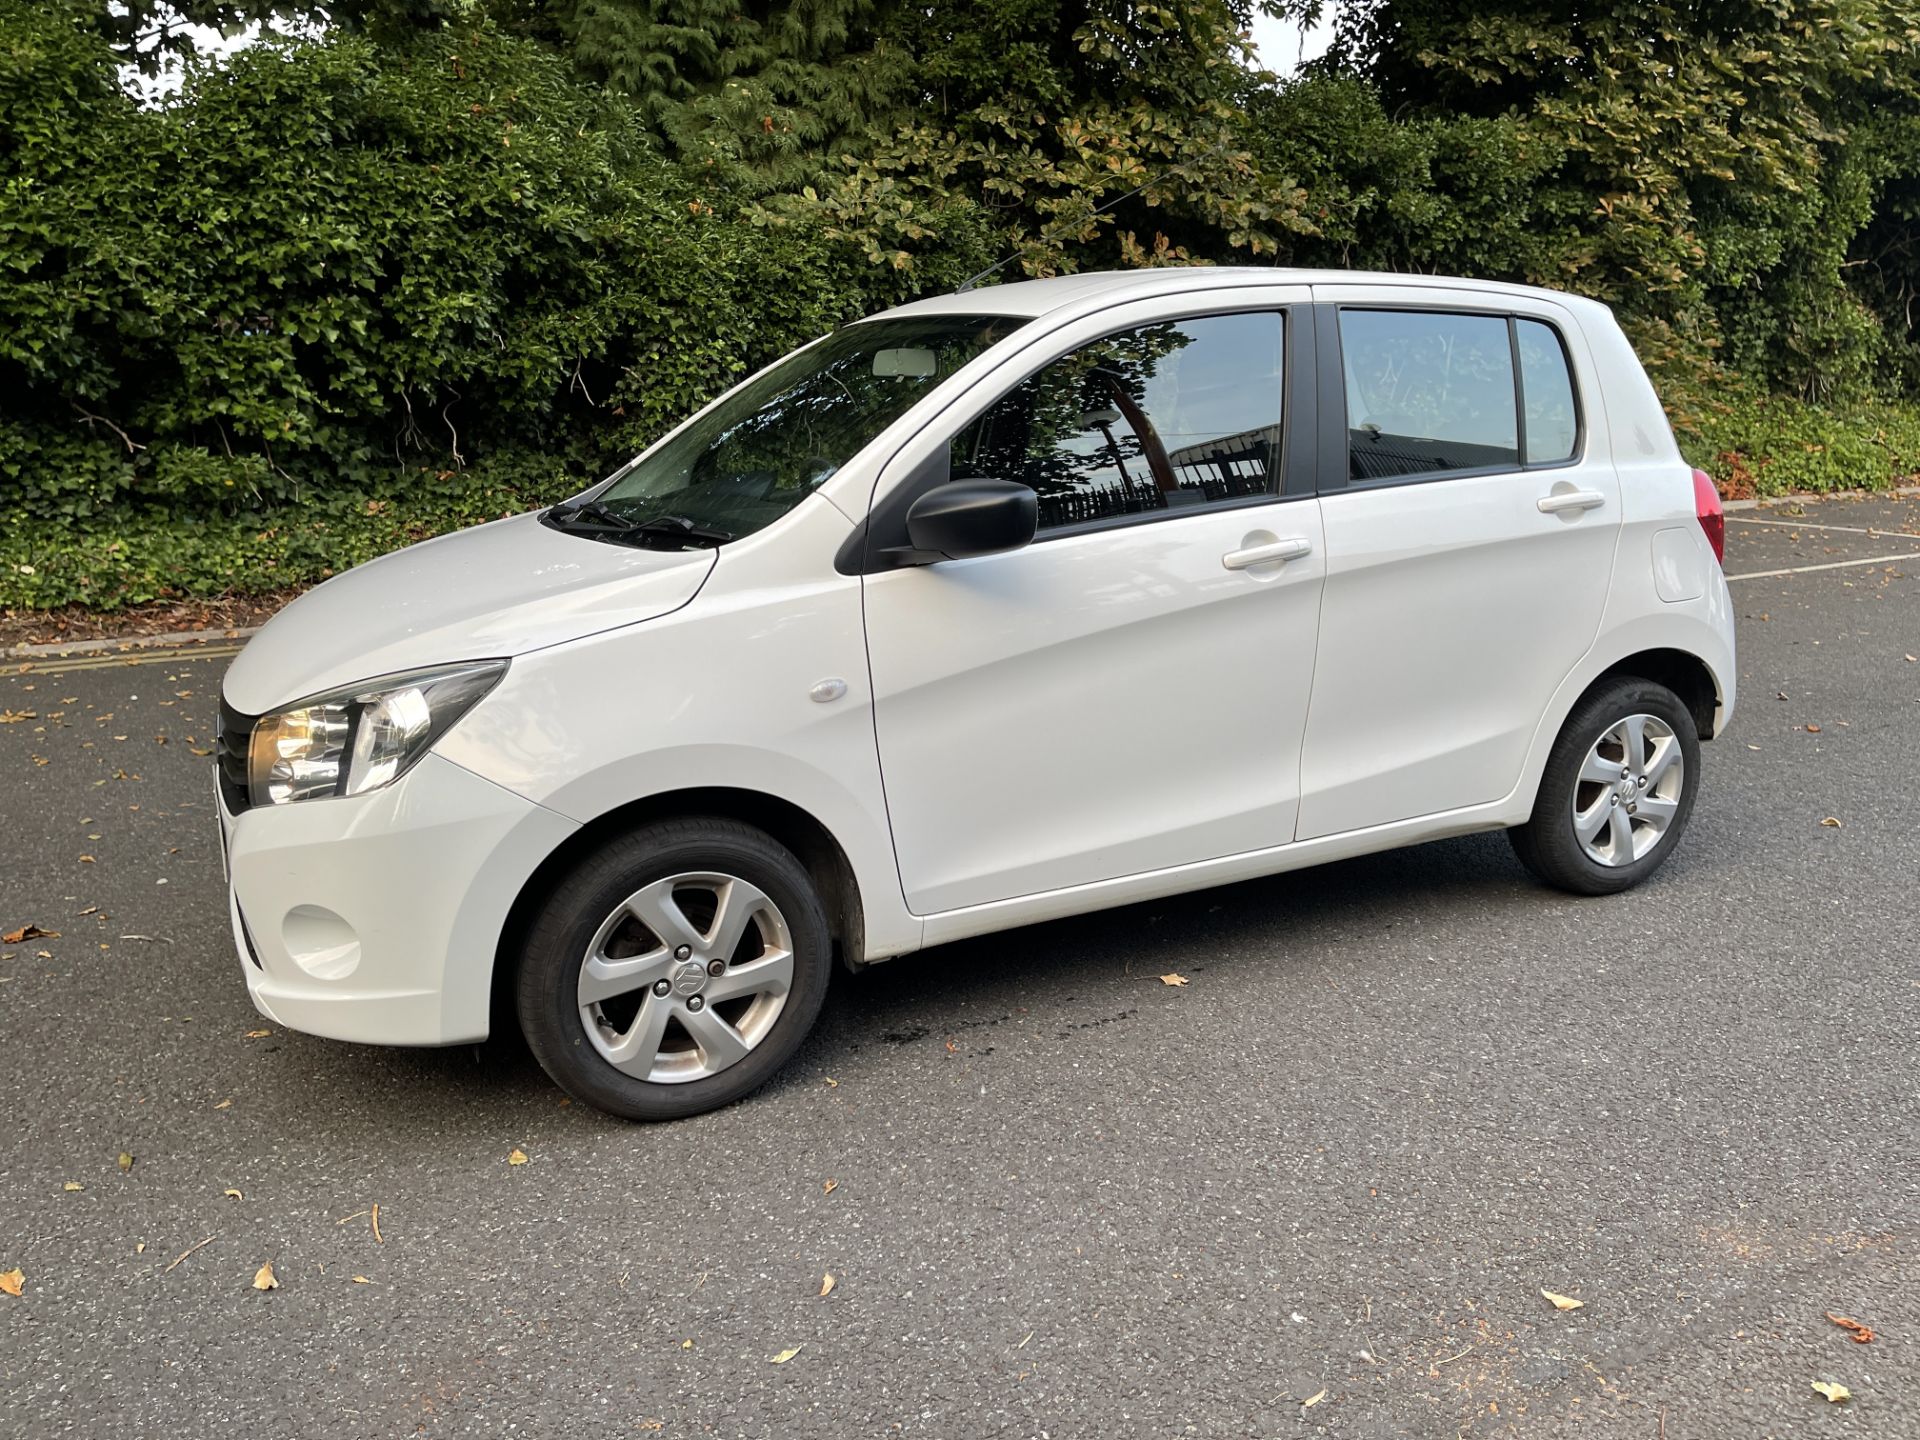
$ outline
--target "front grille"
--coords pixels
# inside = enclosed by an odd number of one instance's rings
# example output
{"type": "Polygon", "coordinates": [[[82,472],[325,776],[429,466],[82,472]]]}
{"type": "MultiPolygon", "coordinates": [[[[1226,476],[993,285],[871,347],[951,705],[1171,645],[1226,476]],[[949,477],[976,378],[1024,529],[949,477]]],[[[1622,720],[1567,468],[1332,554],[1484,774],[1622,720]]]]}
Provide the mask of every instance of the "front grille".
{"type": "Polygon", "coordinates": [[[222,699],[219,710],[220,728],[216,740],[216,768],[220,793],[229,813],[238,815],[249,807],[247,776],[250,740],[257,717],[245,715],[233,709],[222,699]]]}

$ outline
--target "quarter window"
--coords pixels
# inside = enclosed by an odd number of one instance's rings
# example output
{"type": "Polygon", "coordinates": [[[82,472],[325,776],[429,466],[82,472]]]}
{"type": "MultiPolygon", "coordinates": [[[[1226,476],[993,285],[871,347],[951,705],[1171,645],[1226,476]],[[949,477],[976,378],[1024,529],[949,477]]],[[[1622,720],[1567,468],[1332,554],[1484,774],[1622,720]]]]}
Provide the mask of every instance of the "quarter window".
{"type": "Polygon", "coordinates": [[[1516,320],[1516,347],[1519,353],[1525,410],[1525,460],[1529,465],[1561,463],[1574,457],[1578,439],[1578,422],[1571,376],[1563,344],[1557,332],[1545,322],[1524,318],[1516,320]]]}
{"type": "Polygon", "coordinates": [[[1518,467],[1518,424],[1512,348],[1505,316],[1342,309],[1339,318],[1349,433],[1349,478],[1359,481],[1518,467]]]}
{"type": "Polygon", "coordinates": [[[1038,494],[1042,530],[1127,515],[1170,512],[1275,492],[1280,464],[1284,318],[1275,311],[1168,321],[1110,335],[1056,360],[1009,392],[953,441],[953,477],[1009,479],[1030,485],[1038,494]]]}

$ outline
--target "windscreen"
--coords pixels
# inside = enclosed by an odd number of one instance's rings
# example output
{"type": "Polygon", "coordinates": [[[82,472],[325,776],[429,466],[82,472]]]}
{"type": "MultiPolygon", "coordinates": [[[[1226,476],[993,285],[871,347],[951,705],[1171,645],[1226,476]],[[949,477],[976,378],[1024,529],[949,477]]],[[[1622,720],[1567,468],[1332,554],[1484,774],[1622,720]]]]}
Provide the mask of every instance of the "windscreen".
{"type": "Polygon", "coordinates": [[[716,544],[757,531],[786,514],[914,403],[970,360],[1027,322],[1023,318],[946,314],[869,321],[849,326],[784,359],[652,451],[618,472],[594,498],[600,521],[589,533],[624,539],[615,525],[637,525],[668,541],[692,537],[716,544]]]}

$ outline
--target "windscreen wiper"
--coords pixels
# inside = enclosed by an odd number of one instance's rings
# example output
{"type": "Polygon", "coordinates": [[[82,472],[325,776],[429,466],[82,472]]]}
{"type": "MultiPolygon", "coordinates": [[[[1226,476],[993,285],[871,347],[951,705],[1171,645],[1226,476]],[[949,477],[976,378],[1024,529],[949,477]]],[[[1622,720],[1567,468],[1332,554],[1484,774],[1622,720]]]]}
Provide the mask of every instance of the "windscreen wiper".
{"type": "Polygon", "coordinates": [[[735,538],[733,533],[701,525],[687,517],[676,515],[663,515],[623,526],[626,534],[655,535],[689,540],[714,545],[724,544],[735,538]]]}
{"type": "Polygon", "coordinates": [[[558,505],[551,508],[546,518],[555,525],[568,525],[580,519],[611,529],[624,531],[632,525],[632,521],[597,500],[588,500],[576,503],[558,505]]]}

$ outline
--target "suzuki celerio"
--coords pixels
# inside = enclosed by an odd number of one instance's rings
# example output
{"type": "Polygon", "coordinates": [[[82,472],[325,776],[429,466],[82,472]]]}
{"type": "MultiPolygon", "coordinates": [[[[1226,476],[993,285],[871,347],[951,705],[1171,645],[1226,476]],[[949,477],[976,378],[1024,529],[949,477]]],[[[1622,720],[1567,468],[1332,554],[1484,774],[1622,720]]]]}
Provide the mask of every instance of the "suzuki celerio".
{"type": "Polygon", "coordinates": [[[836,961],[855,968],[958,938],[1447,836],[1503,828],[1536,876],[1584,896],[1624,890],[1659,868],[1681,838],[1701,782],[1700,742],[1722,731],[1735,705],[1733,634],[1717,494],[1681,457],[1652,388],[1607,308],[1540,289],[1422,277],[1191,267],[1024,282],[920,301],[836,331],[749,378],[594,488],[551,508],[416,545],[339,576],[290,604],[247,647],[224,679],[218,775],[234,937],[254,1005],[283,1026],[353,1041],[425,1046],[477,1041],[510,1014],[553,1079],[580,1100],[634,1119],[688,1116],[747,1094],[790,1058],[819,1013],[836,961]]]}

